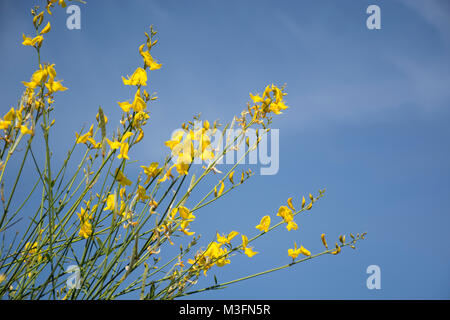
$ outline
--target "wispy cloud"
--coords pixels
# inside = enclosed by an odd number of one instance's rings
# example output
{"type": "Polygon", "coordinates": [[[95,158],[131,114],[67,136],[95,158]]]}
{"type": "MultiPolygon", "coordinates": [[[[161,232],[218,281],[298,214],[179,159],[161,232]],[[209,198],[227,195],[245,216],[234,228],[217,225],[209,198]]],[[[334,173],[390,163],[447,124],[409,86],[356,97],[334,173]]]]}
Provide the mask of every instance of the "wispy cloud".
{"type": "MultiPolygon", "coordinates": [[[[324,75],[319,76],[325,81],[311,84],[302,92],[294,93],[289,95],[291,105],[296,107],[289,111],[295,113],[288,121],[295,127],[303,126],[312,127],[320,127],[327,126],[331,123],[366,122],[382,122],[389,121],[393,111],[406,106],[429,113],[448,106],[450,99],[450,63],[448,59],[448,47],[435,45],[442,50],[438,52],[431,48],[422,48],[423,38],[413,38],[408,42],[396,41],[403,38],[403,34],[393,29],[384,32],[396,32],[383,37],[376,47],[369,47],[369,41],[362,38],[355,39],[353,34],[345,37],[329,24],[321,20],[322,25],[318,26],[293,19],[289,13],[279,13],[279,20],[299,43],[298,47],[305,47],[320,54],[326,50],[327,54],[320,56],[329,61],[323,61],[329,65],[341,65],[341,70],[354,70],[354,76],[342,77],[334,70],[329,73],[330,80],[324,75]],[[339,50],[329,53],[334,47],[327,45],[327,39],[332,39],[338,34],[340,43],[339,50]],[[365,68],[366,73],[361,73],[361,68],[365,68]],[[362,41],[367,47],[361,46],[362,41]]],[[[413,24],[431,24],[446,44],[450,44],[450,4],[436,1],[425,2],[424,1],[401,1],[419,13],[419,18],[410,14],[413,24]]]]}
{"type": "Polygon", "coordinates": [[[430,0],[426,1],[414,0],[399,0],[402,4],[412,9],[427,23],[437,30],[445,44],[450,48],[450,2],[445,0],[430,0]]]}

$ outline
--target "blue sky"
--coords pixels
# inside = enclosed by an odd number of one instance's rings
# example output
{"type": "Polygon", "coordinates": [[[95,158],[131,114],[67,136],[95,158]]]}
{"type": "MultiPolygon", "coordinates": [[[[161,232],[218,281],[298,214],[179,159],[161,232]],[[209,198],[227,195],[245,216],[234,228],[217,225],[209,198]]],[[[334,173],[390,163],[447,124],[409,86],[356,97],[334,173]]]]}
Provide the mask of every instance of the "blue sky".
{"type": "MultiPolygon", "coordinates": [[[[337,256],[325,256],[270,275],[233,285],[226,289],[195,296],[200,299],[450,299],[450,260],[448,227],[450,222],[450,151],[448,147],[450,111],[450,4],[445,1],[211,1],[90,1],[81,7],[81,30],[68,30],[65,25],[67,15],[63,9],[56,9],[51,19],[53,30],[46,38],[43,50],[44,61],[52,62],[69,90],[57,96],[53,146],[55,159],[63,160],[66,149],[57,146],[72,138],[82,125],[92,123],[100,104],[110,118],[118,120],[120,113],[116,102],[128,99],[133,92],[122,84],[121,77],[132,73],[142,62],[137,50],[150,24],[158,30],[159,43],[152,53],[164,67],[149,74],[150,89],[158,93],[159,101],[152,106],[150,123],[145,132],[147,142],[134,151],[134,157],[149,163],[163,159],[167,151],[163,143],[180,124],[200,111],[204,119],[228,121],[246,107],[249,92],[261,91],[268,83],[287,84],[287,110],[275,119],[272,127],[280,129],[280,170],[275,176],[256,175],[238,190],[198,214],[197,228],[208,238],[217,230],[227,232],[235,229],[251,235],[261,216],[271,213],[272,217],[289,196],[297,199],[326,186],[326,194],[308,215],[298,218],[299,230],[291,233],[281,229],[260,239],[254,246],[261,253],[250,259],[239,256],[227,267],[215,271],[221,282],[290,262],[286,252],[296,240],[315,253],[321,250],[320,233],[326,233],[330,242],[343,233],[368,231],[367,239],[359,243],[356,250],[347,249],[337,256]],[[366,286],[366,267],[380,265],[382,290],[368,290],[366,286]],[[381,7],[381,30],[368,30],[366,9],[372,3],[381,7]]],[[[34,50],[21,46],[21,34],[33,32],[28,8],[38,1],[2,1],[0,5],[0,35],[3,47],[0,53],[1,115],[15,104],[36,63],[34,50]]],[[[213,282],[212,274],[202,284],[213,282]]]]}

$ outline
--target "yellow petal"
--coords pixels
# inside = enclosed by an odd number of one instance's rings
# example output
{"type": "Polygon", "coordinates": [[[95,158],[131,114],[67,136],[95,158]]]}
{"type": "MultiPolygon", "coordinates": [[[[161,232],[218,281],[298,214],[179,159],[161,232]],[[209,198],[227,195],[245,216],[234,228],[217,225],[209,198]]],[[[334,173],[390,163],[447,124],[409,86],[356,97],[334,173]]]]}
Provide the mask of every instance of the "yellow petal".
{"type": "Polygon", "coordinates": [[[49,21],[46,26],[41,30],[40,34],[44,34],[48,33],[51,29],[51,25],[49,21]]]}
{"type": "Polygon", "coordinates": [[[223,182],[222,180],[221,186],[218,193],[219,198],[222,194],[224,190],[224,186],[225,187],[223,182]]]}
{"type": "Polygon", "coordinates": [[[235,172],[233,171],[232,171],[229,176],[229,178],[230,182],[234,185],[233,177],[235,172]]]}
{"type": "Polygon", "coordinates": [[[118,102],[119,105],[121,109],[125,112],[129,112],[129,109],[130,111],[132,105],[128,102],[127,101],[123,102],[118,102]]]}
{"type": "Polygon", "coordinates": [[[259,253],[255,251],[253,251],[253,248],[246,247],[244,251],[244,252],[247,256],[251,258],[252,257],[257,254],[259,253]]]}
{"type": "Polygon", "coordinates": [[[323,234],[322,233],[321,238],[323,244],[326,248],[327,250],[328,248],[327,243],[325,238],[325,234],[323,234]]]}
{"type": "Polygon", "coordinates": [[[288,205],[291,210],[295,211],[295,207],[294,209],[292,202],[292,198],[289,198],[287,201],[288,205]]]}

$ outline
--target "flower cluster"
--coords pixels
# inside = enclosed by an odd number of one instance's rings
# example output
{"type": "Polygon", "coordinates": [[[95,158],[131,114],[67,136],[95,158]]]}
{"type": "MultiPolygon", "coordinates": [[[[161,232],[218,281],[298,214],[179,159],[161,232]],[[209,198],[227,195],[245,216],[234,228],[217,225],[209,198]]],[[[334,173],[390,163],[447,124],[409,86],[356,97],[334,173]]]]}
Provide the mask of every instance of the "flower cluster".
{"type": "Polygon", "coordinates": [[[183,125],[183,129],[175,132],[171,139],[165,142],[165,145],[170,148],[172,156],[177,162],[166,170],[170,173],[173,168],[176,168],[177,173],[180,175],[187,175],[190,165],[195,158],[198,158],[205,161],[214,159],[215,155],[212,148],[210,136],[214,133],[215,127],[211,131],[209,122],[207,120],[203,122],[203,128],[189,128],[189,125],[183,125]]]}
{"type": "Polygon", "coordinates": [[[248,237],[242,230],[225,233],[216,232],[214,240],[192,252],[200,238],[194,224],[201,216],[199,210],[223,198],[253,175],[250,169],[236,173],[240,160],[229,169],[218,168],[227,152],[239,150],[245,140],[248,149],[242,158],[257,147],[261,137],[269,131],[273,115],[278,115],[288,108],[285,103],[285,86],[267,85],[262,93],[252,94],[246,109],[225,126],[225,131],[240,125],[233,137],[219,131],[220,123],[204,121],[199,126],[200,116],[194,116],[194,121],[184,122],[165,144],[171,151],[162,162],[145,162],[135,180],[128,167],[137,161],[133,157],[134,146],[144,138],[144,127],[150,119],[150,105],[158,96],[148,93],[149,73],[163,66],[152,55],[157,42],[155,30],[151,26],[138,50],[142,65],[121,78],[124,86],[131,87],[132,93],[128,100],[118,102],[120,117],[115,130],[107,132],[111,122],[100,107],[95,118],[97,122],[75,133],[75,140],[61,165],[52,159],[53,152],[50,141],[55,94],[68,90],[57,76],[54,64],[41,62],[41,50],[46,34],[52,30],[50,22],[44,23],[44,15],[51,14],[55,5],[66,7],[66,0],[46,0],[45,9],[33,8],[31,12],[36,33],[32,36],[23,34],[21,42],[25,46],[35,48],[37,55],[37,63],[29,81],[24,81],[24,92],[18,104],[0,118],[0,141],[4,141],[0,153],[0,194],[4,209],[0,219],[0,233],[11,231],[22,208],[30,208],[34,190],[42,189],[41,198],[36,204],[29,227],[24,229],[23,239],[16,242],[14,238],[7,252],[0,252],[0,298],[7,294],[11,298],[113,299],[139,290],[141,299],[170,299],[202,291],[221,288],[227,285],[288,267],[323,254],[339,254],[344,246],[354,247],[355,242],[364,238],[365,234],[350,235],[350,242],[342,234],[335,246],[330,249],[323,233],[321,239],[326,251],[314,254],[296,241],[287,252],[292,261],[285,265],[219,284],[216,277],[214,286],[192,291],[187,291],[215,266],[222,267],[230,264],[234,255],[239,254],[257,260],[262,249],[255,250],[254,241],[282,225],[289,231],[298,230],[297,215],[312,209],[313,204],[325,193],[321,189],[316,197],[309,194],[309,204],[303,196],[296,210],[293,198],[289,198],[286,205],[281,205],[276,213],[262,216],[255,228],[258,232],[248,237]],[[14,192],[25,188],[16,188],[21,180],[22,172],[29,154],[36,169],[36,183],[15,212],[9,208],[14,192]],[[8,162],[18,146],[23,156],[16,178],[11,187],[3,179],[8,162]],[[64,266],[75,261],[79,266],[81,290],[67,289],[64,266]],[[42,127],[44,159],[35,156],[37,148],[31,146],[38,126],[42,127]],[[171,258],[159,253],[168,245],[174,245],[181,236],[187,241],[181,243],[179,253],[171,258]],[[198,176],[191,171],[193,163],[203,164],[203,170],[198,176]],[[249,142],[248,131],[256,125],[256,141],[249,142]],[[85,152],[76,166],[72,159],[80,154],[73,151],[81,148],[85,152]],[[224,140],[224,146],[214,146],[217,138],[224,140]],[[20,142],[24,137],[29,140],[23,150],[20,142]],[[137,270],[143,270],[143,274],[135,277],[137,270]],[[129,281],[131,273],[135,278],[129,281]]]}
{"type": "Polygon", "coordinates": [[[91,220],[93,219],[93,216],[91,212],[92,211],[95,211],[96,207],[94,206],[91,211],[89,201],[87,204],[86,202],[86,208],[81,207],[80,212],[81,213],[77,213],[80,223],[79,237],[87,238],[92,235],[92,230],[93,232],[91,220]]]}
{"type": "Polygon", "coordinates": [[[222,267],[230,263],[230,259],[227,259],[229,254],[229,250],[225,247],[223,243],[214,241],[210,243],[205,251],[200,251],[195,255],[194,259],[189,259],[188,262],[192,264],[192,268],[194,272],[199,270],[203,271],[205,275],[208,270],[215,265],[222,267]]]}

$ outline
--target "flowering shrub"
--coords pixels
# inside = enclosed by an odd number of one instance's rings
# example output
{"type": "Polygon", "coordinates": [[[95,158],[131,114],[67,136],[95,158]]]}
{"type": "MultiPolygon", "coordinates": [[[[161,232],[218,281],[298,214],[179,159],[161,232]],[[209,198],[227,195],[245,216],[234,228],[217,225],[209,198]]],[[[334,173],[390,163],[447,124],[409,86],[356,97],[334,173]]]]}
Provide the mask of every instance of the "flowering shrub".
{"type": "Polygon", "coordinates": [[[288,264],[223,283],[216,282],[207,288],[197,288],[198,279],[206,275],[211,269],[224,267],[231,263],[235,254],[241,253],[251,258],[262,250],[257,248],[256,240],[277,228],[284,227],[289,231],[297,230],[296,216],[312,209],[316,201],[323,197],[325,190],[303,197],[294,206],[294,199],[288,198],[286,205],[280,205],[277,214],[262,216],[252,235],[246,235],[234,230],[226,234],[217,233],[216,240],[203,244],[191,225],[200,209],[211,204],[244,183],[253,175],[250,170],[238,172],[238,166],[242,158],[223,174],[216,166],[227,153],[240,148],[248,147],[243,157],[256,148],[265,134],[269,131],[272,117],[287,109],[285,88],[270,84],[259,94],[251,94],[247,108],[225,128],[240,127],[239,134],[231,138],[223,133],[224,147],[219,150],[213,146],[210,138],[218,132],[219,123],[204,121],[200,127],[188,120],[165,144],[170,151],[164,162],[141,162],[142,173],[134,182],[127,176],[127,165],[131,164],[133,147],[144,140],[144,127],[148,122],[150,104],[158,98],[146,90],[149,73],[158,70],[163,66],[150,54],[157,44],[156,31],[151,27],[138,51],[143,61],[143,67],[139,67],[130,75],[122,78],[123,84],[134,88],[135,95],[117,104],[123,113],[114,131],[107,132],[112,123],[101,107],[90,129],[75,134],[74,140],[65,160],[59,166],[53,161],[49,143],[53,123],[52,114],[57,96],[68,90],[59,79],[54,64],[42,62],[41,48],[52,25],[44,19],[56,5],[67,6],[63,0],[48,0],[44,11],[36,7],[31,10],[36,35],[23,35],[22,45],[36,49],[37,65],[28,82],[23,81],[24,91],[16,108],[11,108],[0,120],[0,136],[2,143],[0,155],[0,179],[4,209],[0,219],[0,230],[3,240],[0,256],[0,296],[12,299],[112,299],[123,296],[145,299],[171,299],[203,291],[218,289],[233,283],[289,267],[325,254],[338,255],[343,247],[353,247],[365,234],[352,235],[349,242],[343,234],[337,243],[329,248],[324,234],[320,235],[325,250],[314,254],[297,242],[285,252],[293,260],[288,264]],[[37,180],[22,203],[12,203],[26,161],[34,164],[37,180]],[[22,156],[14,181],[4,181],[4,175],[12,156],[18,153],[22,156]],[[39,164],[31,148],[35,136],[43,134],[45,164],[39,164]],[[16,223],[19,214],[29,214],[30,223],[18,236],[10,237],[10,227],[16,223]],[[219,178],[197,203],[193,203],[200,183],[211,174],[219,178]],[[181,238],[188,238],[188,245],[181,245],[179,254],[167,259],[161,258],[161,252],[181,238]],[[40,201],[33,204],[35,213],[23,212],[23,208],[41,188],[40,201]],[[69,166],[77,147],[85,151],[77,166],[69,166]],[[194,162],[203,164],[201,176],[191,174],[194,162]],[[256,128],[256,140],[251,143],[245,134],[249,128],[256,128]],[[74,272],[73,276],[67,282],[67,271],[74,272]],[[8,249],[4,246],[6,236],[9,243],[8,249]]]}

